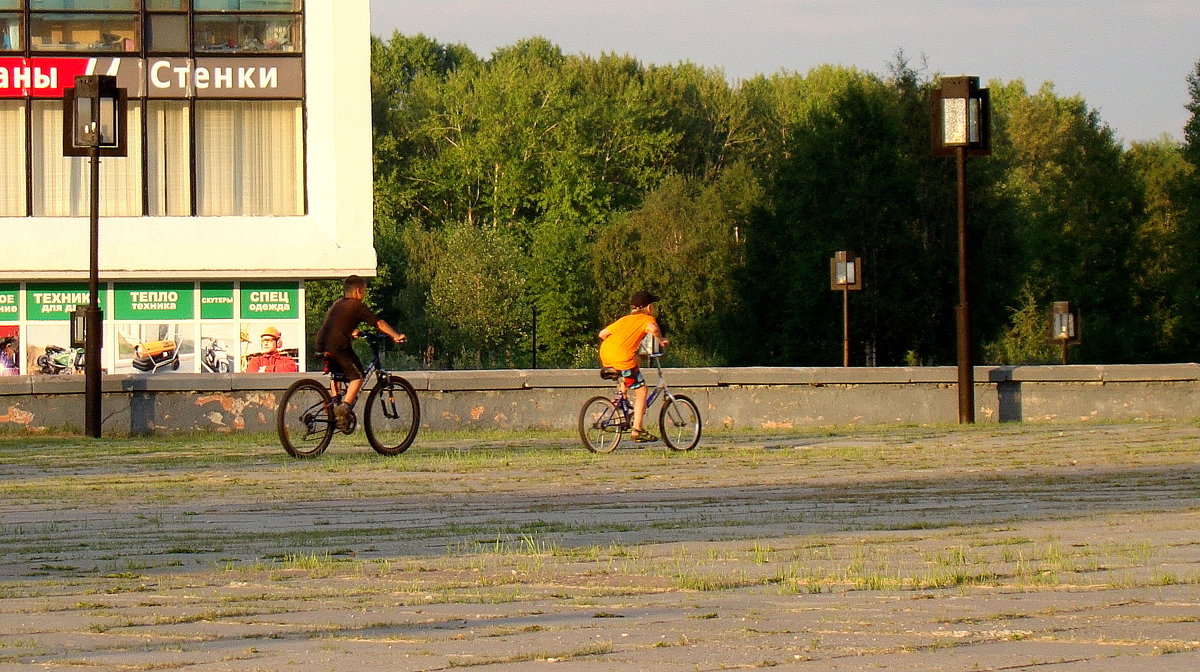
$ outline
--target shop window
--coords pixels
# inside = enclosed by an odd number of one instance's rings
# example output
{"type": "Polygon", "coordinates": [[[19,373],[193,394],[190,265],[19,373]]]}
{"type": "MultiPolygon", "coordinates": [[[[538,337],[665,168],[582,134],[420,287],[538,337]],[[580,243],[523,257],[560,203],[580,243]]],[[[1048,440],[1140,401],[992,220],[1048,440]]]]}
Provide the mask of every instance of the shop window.
{"type": "Polygon", "coordinates": [[[147,25],[146,38],[148,51],[152,53],[186,53],[189,47],[188,42],[188,23],[187,16],[182,14],[153,14],[147,16],[147,25]]]}
{"type": "Polygon", "coordinates": [[[18,14],[0,14],[0,51],[7,51],[22,50],[24,45],[21,39],[21,16],[18,14]]]}
{"type": "MultiPolygon", "coordinates": [[[[86,157],[63,157],[63,140],[62,102],[58,100],[36,101],[32,103],[33,187],[33,216],[87,216],[90,211],[90,160],[86,157]]],[[[142,167],[141,133],[131,131],[128,135],[128,156],[123,158],[104,158],[101,162],[100,194],[101,216],[140,216],[142,212],[142,167]]],[[[131,100],[128,107],[129,129],[140,129],[142,122],[141,105],[131,100]]]]}
{"type": "Polygon", "coordinates": [[[28,7],[33,10],[92,11],[109,11],[134,10],[138,9],[138,0],[28,0],[28,7]]]}
{"type": "Polygon", "coordinates": [[[147,109],[147,174],[148,216],[187,216],[191,214],[190,123],[190,105],[185,101],[149,101],[147,109]]]}
{"type": "Polygon", "coordinates": [[[193,6],[196,11],[299,11],[301,7],[301,0],[194,0],[193,6]]]}
{"type": "Polygon", "coordinates": [[[0,10],[16,10],[22,8],[21,0],[0,0],[0,10]]]}
{"type": "Polygon", "coordinates": [[[152,11],[167,11],[176,10],[180,11],[188,9],[185,0],[145,0],[145,9],[152,11]]]}
{"type": "Polygon", "coordinates": [[[33,50],[40,51],[134,52],[140,49],[139,23],[135,14],[33,14],[30,18],[30,42],[33,50]]]}
{"type": "Polygon", "coordinates": [[[196,170],[197,214],[204,216],[281,216],[303,214],[303,194],[302,107],[299,101],[201,101],[196,103],[196,170]]]}
{"type": "Polygon", "coordinates": [[[296,52],[300,50],[300,17],[295,15],[199,15],[194,18],[195,48],[197,52],[235,52],[239,53],[296,52]]]}
{"type": "Polygon", "coordinates": [[[0,147],[6,148],[0,155],[0,216],[26,216],[26,180],[25,103],[21,100],[0,100],[0,147]]]}

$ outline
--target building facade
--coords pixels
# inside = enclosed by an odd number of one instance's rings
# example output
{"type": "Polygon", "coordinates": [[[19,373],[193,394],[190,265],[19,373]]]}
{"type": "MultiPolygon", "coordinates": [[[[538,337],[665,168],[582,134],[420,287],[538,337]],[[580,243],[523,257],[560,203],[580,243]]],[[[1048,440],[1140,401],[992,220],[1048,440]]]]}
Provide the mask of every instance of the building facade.
{"type": "Polygon", "coordinates": [[[128,157],[101,159],[99,260],[104,328],[103,369],[117,373],[240,371],[259,348],[259,335],[271,326],[283,333],[282,349],[304,362],[304,280],[373,274],[369,45],[368,0],[0,0],[0,201],[0,228],[6,241],[6,262],[0,266],[0,338],[16,339],[20,374],[71,368],[69,317],[76,304],[86,303],[89,256],[89,158],[63,156],[63,93],[80,74],[112,74],[128,94],[128,157]]]}

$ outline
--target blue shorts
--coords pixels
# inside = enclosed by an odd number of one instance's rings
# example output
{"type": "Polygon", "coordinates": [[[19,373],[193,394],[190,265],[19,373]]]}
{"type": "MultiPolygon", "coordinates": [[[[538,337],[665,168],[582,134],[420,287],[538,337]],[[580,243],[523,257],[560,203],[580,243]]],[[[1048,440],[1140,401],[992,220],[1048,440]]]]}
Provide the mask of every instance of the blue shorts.
{"type": "Polygon", "coordinates": [[[638,366],[632,369],[626,370],[621,370],[620,375],[624,385],[627,390],[635,390],[645,386],[645,380],[638,366]]]}

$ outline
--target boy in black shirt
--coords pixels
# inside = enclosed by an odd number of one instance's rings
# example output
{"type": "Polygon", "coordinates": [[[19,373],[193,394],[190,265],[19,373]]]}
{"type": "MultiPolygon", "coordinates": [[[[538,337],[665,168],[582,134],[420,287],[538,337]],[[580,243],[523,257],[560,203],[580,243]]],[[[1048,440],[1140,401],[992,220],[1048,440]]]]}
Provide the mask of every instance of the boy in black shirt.
{"type": "Polygon", "coordinates": [[[366,282],[361,276],[351,275],[344,280],[344,295],[332,304],[316,337],[316,351],[325,353],[331,372],[343,372],[348,382],[342,403],[333,408],[338,429],[344,432],[348,429],[351,410],[363,384],[363,365],[351,346],[351,340],[359,335],[357,327],[361,322],[373,325],[392,338],[395,343],[403,343],[407,336],[396,331],[385,321],[379,318],[363,303],[366,293],[366,282]]]}

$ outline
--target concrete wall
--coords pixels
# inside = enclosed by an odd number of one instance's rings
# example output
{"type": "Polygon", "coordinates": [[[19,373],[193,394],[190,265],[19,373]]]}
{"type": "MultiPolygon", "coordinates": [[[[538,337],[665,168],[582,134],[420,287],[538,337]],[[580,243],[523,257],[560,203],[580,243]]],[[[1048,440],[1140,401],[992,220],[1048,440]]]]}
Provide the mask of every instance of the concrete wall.
{"type": "MultiPolygon", "coordinates": [[[[701,409],[706,426],[781,428],[886,424],[932,424],[957,422],[956,368],[950,367],[886,368],[756,368],[668,369],[672,391],[693,397],[701,409]]],[[[1135,419],[1195,418],[1200,415],[1200,363],[1153,365],[976,367],[977,422],[1050,421],[1119,421],[1135,419]]],[[[274,431],[275,408],[282,393],[292,381],[310,374],[256,374],[196,375],[162,374],[104,377],[103,430],[111,434],[193,431],[274,431]]],[[[580,405],[593,394],[611,394],[613,388],[593,370],[404,371],[419,393],[423,428],[574,428],[580,405]]],[[[0,378],[0,430],[80,430],[84,421],[82,376],[22,376],[0,378]]],[[[657,417],[657,406],[650,410],[653,423],[657,417]]]]}

